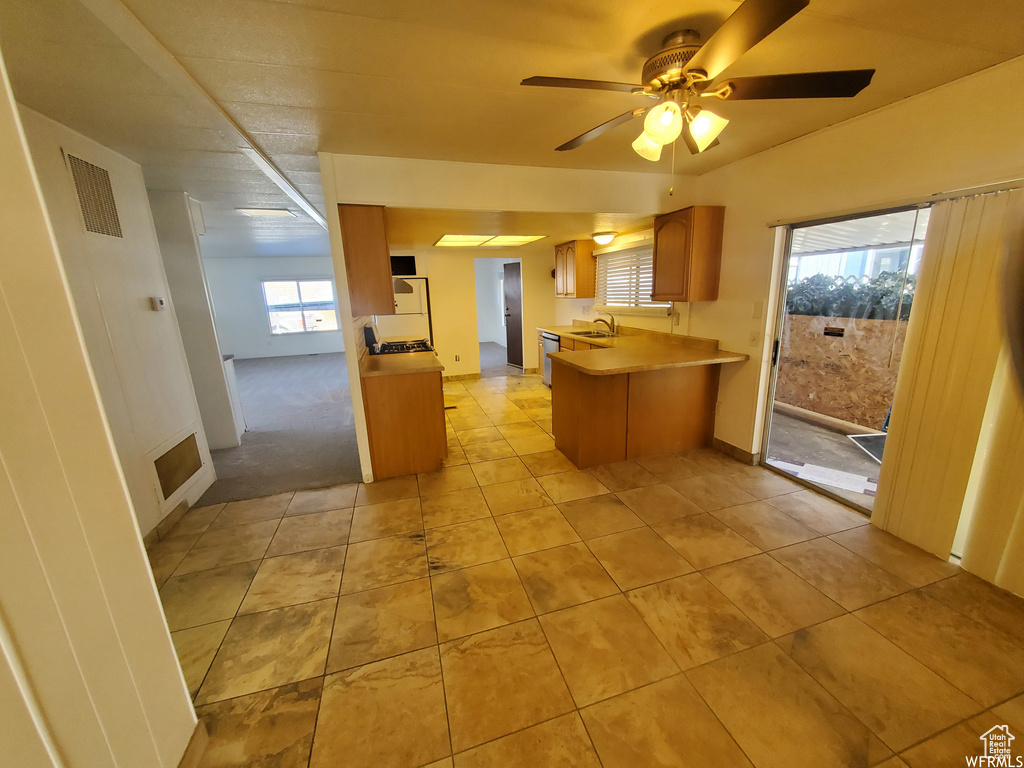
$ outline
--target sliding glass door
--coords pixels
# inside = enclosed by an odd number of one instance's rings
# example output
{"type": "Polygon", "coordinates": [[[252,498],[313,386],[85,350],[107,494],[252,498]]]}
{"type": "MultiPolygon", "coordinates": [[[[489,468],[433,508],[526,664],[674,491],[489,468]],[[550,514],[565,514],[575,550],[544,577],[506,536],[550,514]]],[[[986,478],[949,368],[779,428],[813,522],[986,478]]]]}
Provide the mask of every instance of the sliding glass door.
{"type": "Polygon", "coordinates": [[[783,300],[774,357],[776,361],[773,395],[761,462],[869,511],[873,504],[880,464],[883,459],[888,420],[917,279],[929,209],[914,209],[827,223],[791,228],[787,268],[783,272],[783,300]]]}

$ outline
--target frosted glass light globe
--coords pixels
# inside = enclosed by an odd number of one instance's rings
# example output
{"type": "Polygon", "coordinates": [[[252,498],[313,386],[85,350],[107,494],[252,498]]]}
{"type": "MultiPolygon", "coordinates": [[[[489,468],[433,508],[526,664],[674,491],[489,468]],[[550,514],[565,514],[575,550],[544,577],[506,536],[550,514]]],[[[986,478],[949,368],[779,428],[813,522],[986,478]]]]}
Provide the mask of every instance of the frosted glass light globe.
{"type": "Polygon", "coordinates": [[[651,109],[646,116],[644,123],[644,132],[651,141],[660,145],[670,144],[678,138],[682,130],[683,124],[683,117],[680,108],[675,102],[666,101],[651,109]]]}

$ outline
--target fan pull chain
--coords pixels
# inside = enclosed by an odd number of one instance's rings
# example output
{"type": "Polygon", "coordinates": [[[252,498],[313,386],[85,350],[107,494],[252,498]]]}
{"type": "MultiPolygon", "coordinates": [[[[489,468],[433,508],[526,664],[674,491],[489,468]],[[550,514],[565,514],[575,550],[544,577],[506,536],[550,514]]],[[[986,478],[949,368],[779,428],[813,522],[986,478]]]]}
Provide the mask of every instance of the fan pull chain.
{"type": "Polygon", "coordinates": [[[674,196],[674,179],[676,171],[676,143],[675,140],[672,144],[672,170],[671,168],[673,182],[670,186],[669,193],[668,191],[669,196],[674,196]]]}

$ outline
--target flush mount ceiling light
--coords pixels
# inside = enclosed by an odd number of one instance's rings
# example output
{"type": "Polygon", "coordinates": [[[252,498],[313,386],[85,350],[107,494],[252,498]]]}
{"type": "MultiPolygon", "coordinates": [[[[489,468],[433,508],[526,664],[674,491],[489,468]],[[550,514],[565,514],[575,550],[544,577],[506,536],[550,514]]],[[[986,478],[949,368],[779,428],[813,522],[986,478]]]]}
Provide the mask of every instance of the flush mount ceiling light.
{"type": "Polygon", "coordinates": [[[661,146],[674,142],[681,134],[691,153],[696,154],[716,145],[716,138],[728,121],[711,114],[699,122],[698,113],[690,121],[683,119],[687,109],[705,96],[728,101],[809,98],[847,98],[855,96],[870,83],[875,70],[871,69],[817,72],[726,78],[719,82],[713,82],[744,54],[807,6],[811,0],[745,0],[704,44],[698,31],[687,29],[674,32],[664,39],[662,49],[645,62],[639,85],[600,80],[553,77],[529,77],[521,85],[611,91],[653,98],[660,102],[657,106],[634,108],[588,131],[558,147],[557,151],[571,150],[636,117],[646,114],[644,132],[632,145],[645,160],[659,160],[661,146]]]}
{"type": "Polygon", "coordinates": [[[433,244],[442,247],[477,247],[481,246],[506,247],[517,247],[547,237],[543,235],[534,236],[486,235],[455,235],[445,234],[433,244]]]}
{"type": "Polygon", "coordinates": [[[600,232],[592,233],[591,237],[598,245],[606,245],[612,242],[613,239],[617,236],[617,232],[608,231],[604,232],[600,232]]]}
{"type": "Polygon", "coordinates": [[[239,208],[235,211],[246,216],[253,217],[278,218],[296,218],[296,215],[291,211],[287,209],[273,209],[251,208],[239,208]]]}

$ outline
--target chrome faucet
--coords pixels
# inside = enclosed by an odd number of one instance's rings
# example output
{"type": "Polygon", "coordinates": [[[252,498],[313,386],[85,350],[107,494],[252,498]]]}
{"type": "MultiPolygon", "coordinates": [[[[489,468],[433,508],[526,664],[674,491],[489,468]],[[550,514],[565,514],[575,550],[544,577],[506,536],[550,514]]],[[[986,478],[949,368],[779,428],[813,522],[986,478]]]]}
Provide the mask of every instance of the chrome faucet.
{"type": "Polygon", "coordinates": [[[593,323],[601,323],[607,326],[610,333],[614,334],[616,330],[616,325],[614,317],[611,313],[607,313],[611,319],[610,323],[602,318],[596,318],[593,323]]]}

